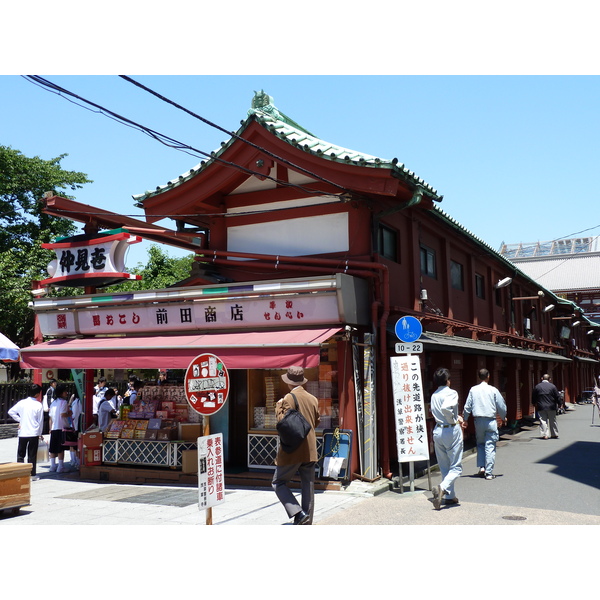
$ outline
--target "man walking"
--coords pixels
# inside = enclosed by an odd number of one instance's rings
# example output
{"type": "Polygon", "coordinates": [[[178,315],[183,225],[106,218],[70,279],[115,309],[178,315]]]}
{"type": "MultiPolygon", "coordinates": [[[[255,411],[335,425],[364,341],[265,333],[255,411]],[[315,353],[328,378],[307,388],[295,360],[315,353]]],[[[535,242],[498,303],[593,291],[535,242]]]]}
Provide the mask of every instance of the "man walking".
{"type": "Polygon", "coordinates": [[[433,431],[433,439],[436,456],[442,477],[441,485],[433,487],[433,503],[436,510],[440,509],[443,499],[445,505],[455,505],[459,503],[454,491],[455,480],[461,475],[462,469],[463,437],[460,425],[463,420],[458,414],[458,393],[450,388],[450,371],[445,368],[438,368],[434,374],[434,383],[437,387],[436,391],[432,394],[430,410],[436,421],[436,425],[433,431]]]}
{"type": "Polygon", "coordinates": [[[33,384],[30,391],[30,396],[19,401],[8,411],[8,416],[19,423],[18,436],[17,463],[23,463],[27,454],[27,462],[32,464],[31,475],[33,480],[37,480],[36,471],[38,445],[40,436],[42,435],[44,420],[44,413],[42,403],[42,387],[37,384],[33,384]]]}
{"type": "Polygon", "coordinates": [[[309,433],[297,449],[290,453],[285,452],[280,444],[276,459],[276,467],[272,482],[272,486],[289,517],[294,517],[294,525],[312,524],[314,509],[314,490],[315,466],[318,459],[315,429],[320,419],[317,398],[301,387],[307,383],[302,367],[290,367],[285,374],[281,376],[283,381],[287,384],[290,392],[277,402],[275,409],[277,421],[281,420],[290,409],[295,409],[297,400],[298,409],[306,419],[311,426],[309,433]],[[300,506],[287,484],[298,471],[300,475],[302,503],[300,506]]]}
{"type": "Polygon", "coordinates": [[[548,439],[548,431],[550,428],[550,434],[553,439],[558,438],[558,429],[556,417],[559,401],[559,393],[556,387],[551,382],[549,374],[544,374],[540,383],[535,386],[532,393],[532,402],[536,408],[540,422],[540,432],[543,439],[548,439]]]}
{"type": "Polygon", "coordinates": [[[493,470],[495,462],[496,443],[499,438],[496,419],[498,415],[503,422],[506,417],[506,405],[499,391],[489,384],[490,375],[488,369],[480,369],[478,373],[480,383],[472,388],[469,392],[463,413],[463,428],[467,427],[469,416],[474,414],[477,449],[477,465],[479,469],[479,476],[489,480],[494,479],[493,470]]]}

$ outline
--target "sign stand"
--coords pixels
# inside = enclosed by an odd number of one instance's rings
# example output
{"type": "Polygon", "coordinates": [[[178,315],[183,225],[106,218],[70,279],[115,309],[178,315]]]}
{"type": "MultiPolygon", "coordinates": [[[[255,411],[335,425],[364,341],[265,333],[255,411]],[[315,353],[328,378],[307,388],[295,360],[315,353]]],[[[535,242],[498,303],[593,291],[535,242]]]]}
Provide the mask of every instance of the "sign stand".
{"type": "MultiPolygon", "coordinates": [[[[203,436],[207,436],[210,434],[210,430],[209,417],[205,415],[203,418],[203,436]]],[[[212,512],[212,507],[208,507],[205,512],[206,519],[205,524],[208,525],[213,525],[212,512]]]]}
{"type": "MultiPolygon", "coordinates": [[[[421,371],[418,356],[423,350],[423,344],[418,341],[422,333],[422,326],[419,320],[411,316],[405,316],[398,320],[395,326],[395,333],[402,343],[396,344],[395,349],[403,357],[391,357],[392,384],[396,416],[396,434],[398,446],[398,454],[400,466],[404,462],[409,462],[409,488],[411,492],[415,491],[414,477],[415,470],[414,461],[426,460],[427,464],[428,482],[431,490],[430,464],[425,423],[426,419],[424,412],[424,397],[421,379],[421,371]]],[[[402,477],[402,469],[400,469],[400,493],[404,493],[404,485],[402,477]]]]}
{"type": "Polygon", "coordinates": [[[229,393],[229,375],[226,367],[220,358],[209,353],[196,356],[189,365],[184,378],[184,385],[186,397],[191,408],[201,415],[203,419],[203,427],[202,436],[198,437],[198,475],[199,509],[206,508],[206,525],[213,525],[212,506],[224,502],[223,441],[222,433],[210,435],[209,416],[216,413],[225,406],[229,393]]]}

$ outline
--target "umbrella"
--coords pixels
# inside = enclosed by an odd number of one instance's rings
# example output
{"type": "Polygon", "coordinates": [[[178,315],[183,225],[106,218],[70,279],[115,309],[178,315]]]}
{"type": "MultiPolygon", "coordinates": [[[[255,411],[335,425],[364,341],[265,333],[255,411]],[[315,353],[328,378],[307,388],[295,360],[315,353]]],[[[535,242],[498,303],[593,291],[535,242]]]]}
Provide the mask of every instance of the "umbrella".
{"type": "Polygon", "coordinates": [[[0,360],[8,362],[16,362],[20,360],[20,350],[18,346],[11,341],[5,336],[0,332],[0,360]]]}

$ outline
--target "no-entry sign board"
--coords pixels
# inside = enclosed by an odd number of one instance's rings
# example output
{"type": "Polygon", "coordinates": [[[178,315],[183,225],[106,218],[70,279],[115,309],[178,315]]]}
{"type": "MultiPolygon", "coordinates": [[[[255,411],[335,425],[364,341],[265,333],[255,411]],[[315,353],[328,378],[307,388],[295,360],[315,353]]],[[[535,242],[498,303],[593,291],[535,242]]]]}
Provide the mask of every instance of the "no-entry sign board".
{"type": "Polygon", "coordinates": [[[213,354],[201,354],[192,360],[187,369],[184,382],[186,397],[191,407],[200,414],[207,416],[217,413],[225,404],[229,393],[229,376],[223,361],[213,354]]]}

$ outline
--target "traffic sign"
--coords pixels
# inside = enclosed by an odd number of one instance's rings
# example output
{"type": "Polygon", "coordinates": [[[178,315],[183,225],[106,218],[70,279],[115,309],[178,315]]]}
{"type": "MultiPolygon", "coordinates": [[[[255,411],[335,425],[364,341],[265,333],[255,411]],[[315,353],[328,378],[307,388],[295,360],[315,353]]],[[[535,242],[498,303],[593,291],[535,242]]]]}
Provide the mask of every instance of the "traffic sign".
{"type": "Polygon", "coordinates": [[[227,370],[221,359],[212,354],[201,354],[192,360],[187,369],[184,380],[185,393],[189,404],[198,413],[207,416],[214,414],[224,406],[228,397],[229,389],[229,378],[227,370]]]}
{"type": "Polygon", "coordinates": [[[423,352],[423,344],[420,342],[416,342],[412,343],[395,343],[395,352],[399,354],[419,354],[423,352]]]}
{"type": "Polygon", "coordinates": [[[398,338],[403,342],[415,342],[421,337],[423,330],[421,323],[417,318],[410,316],[404,316],[397,321],[395,327],[395,332],[398,338]]]}

